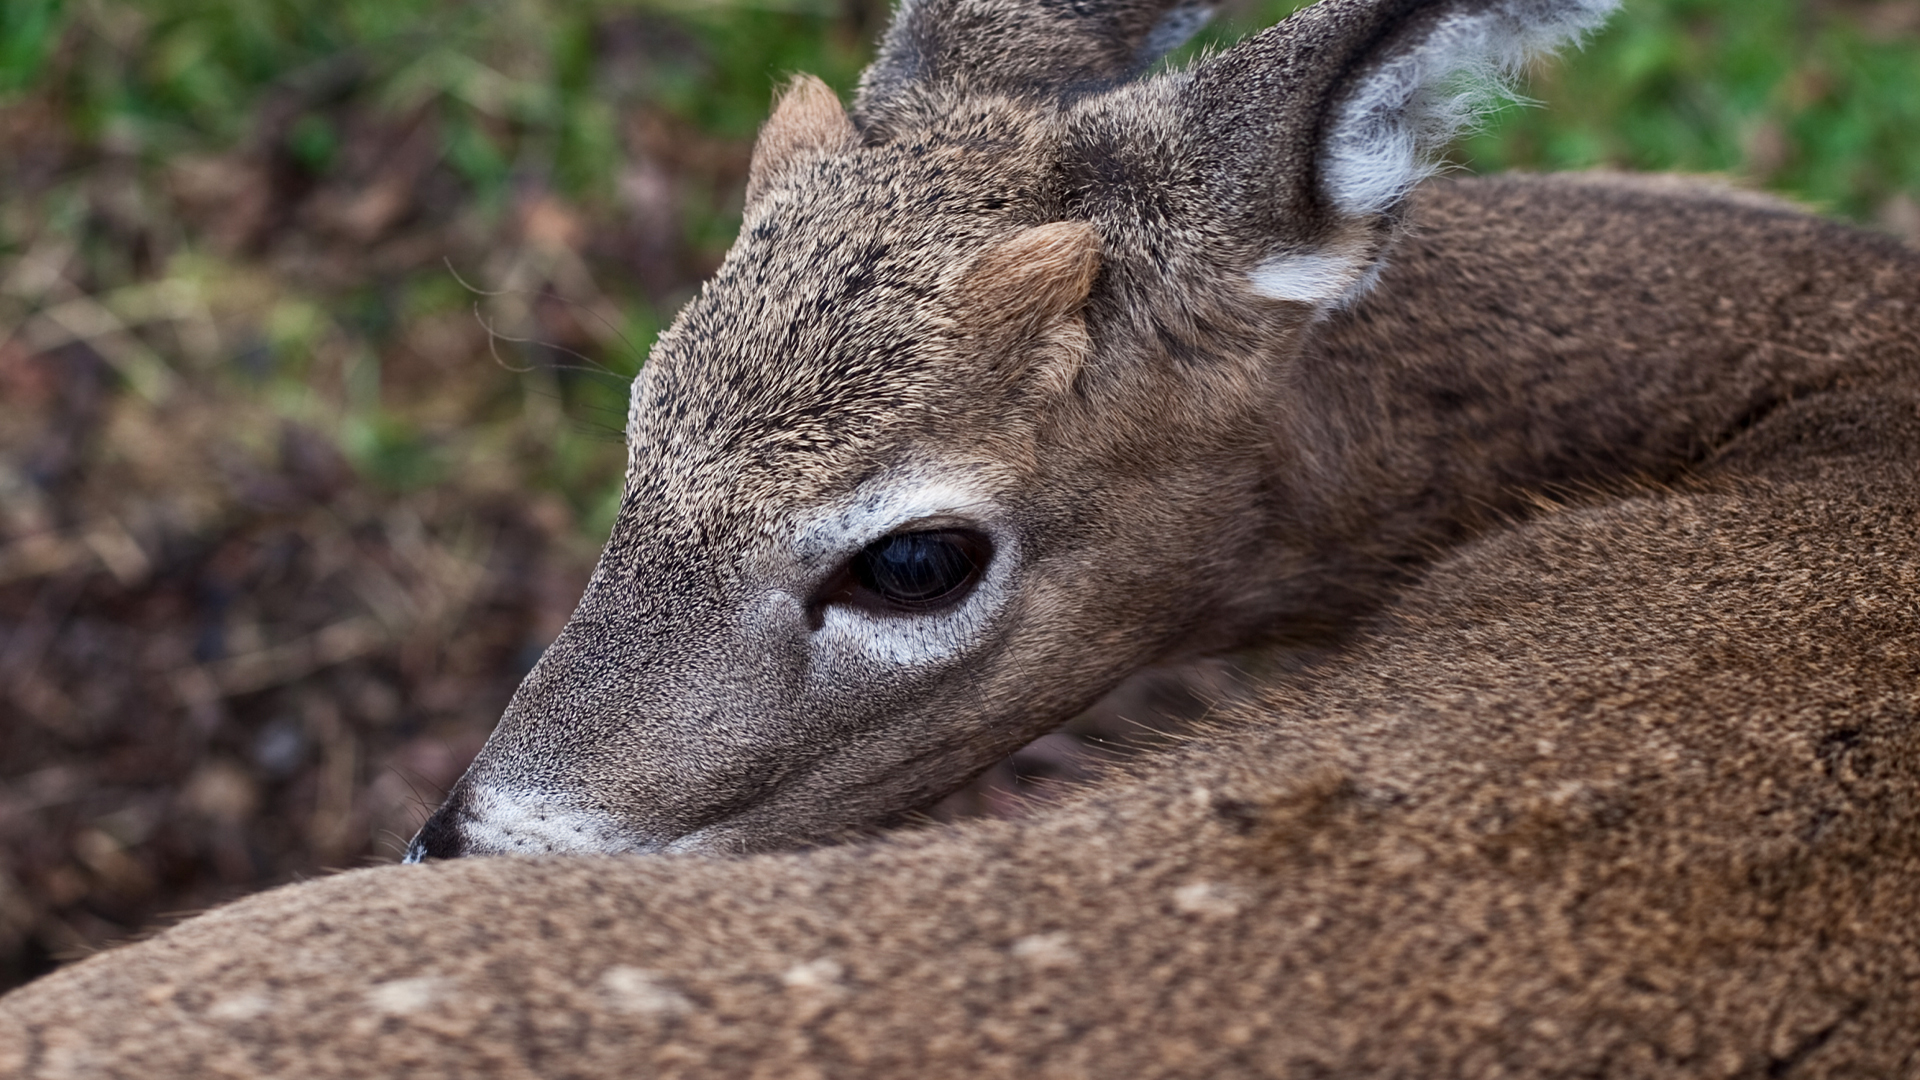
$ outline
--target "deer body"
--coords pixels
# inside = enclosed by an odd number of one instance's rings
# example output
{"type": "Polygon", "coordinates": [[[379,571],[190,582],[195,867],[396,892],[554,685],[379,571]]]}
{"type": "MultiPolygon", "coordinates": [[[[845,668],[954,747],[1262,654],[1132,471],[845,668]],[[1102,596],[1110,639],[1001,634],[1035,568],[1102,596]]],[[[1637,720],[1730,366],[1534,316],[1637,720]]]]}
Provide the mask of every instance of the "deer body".
{"type": "MultiPolygon", "coordinates": [[[[904,5],[849,114],[822,84],[801,80],[781,102],[756,148],[741,236],[722,268],[662,338],[632,392],[628,485],[615,529],[577,613],[524,683],[486,748],[410,848],[409,859],[476,854],[759,851],[853,835],[929,803],[1154,662],[1275,640],[1321,644],[1338,636],[1435,550],[1526,502],[1524,488],[1621,476],[1610,412],[1639,439],[1694,441],[1713,419],[1674,412],[1649,368],[1676,358],[1663,348],[1615,373],[1599,340],[1522,357],[1488,344],[1538,326],[1524,299],[1465,290],[1483,316],[1436,350],[1410,301],[1383,326],[1323,339],[1321,325],[1367,295],[1400,235],[1431,144],[1465,117],[1452,76],[1503,71],[1604,17],[1611,0],[1329,2],[1187,70],[1130,79],[1194,12],[1150,1],[1058,6],[1021,0],[927,0],[904,5]],[[1492,425],[1524,428],[1436,473],[1428,457],[1464,443],[1426,394],[1436,380],[1492,425]],[[1622,382],[1633,389],[1618,405],[1599,403],[1622,382]],[[1405,360],[1374,351],[1389,334],[1405,360]]],[[[1623,265],[1606,281],[1580,274],[1558,289],[1622,293],[1623,265]]],[[[1666,474],[1685,461],[1650,450],[1623,471],[1666,474]]],[[[1493,267],[1494,281],[1530,289],[1529,274],[1493,267]]]]}
{"type": "Polygon", "coordinates": [[[472,859],[361,871],[257,896],[55,974],[0,1001],[0,1072],[28,1076],[1020,1076],[1913,1075],[1920,1000],[1920,254],[1765,200],[1695,183],[1605,176],[1412,183],[1422,134],[1452,115],[1428,71],[1503,64],[1603,7],[1555,0],[1333,0],[1189,72],[1127,83],[1188,8],[928,0],[906,6],[849,117],[804,84],[784,101],[757,150],[742,245],[636,384],[627,504],[583,604],[413,854],[576,853],[591,857],[472,859]],[[797,853],[711,856],[822,841],[911,810],[1149,661],[1259,641],[1336,646],[1277,673],[1208,732],[1025,821],[970,824],[797,853]],[[1035,54],[951,35],[996,10],[1035,54]]]}

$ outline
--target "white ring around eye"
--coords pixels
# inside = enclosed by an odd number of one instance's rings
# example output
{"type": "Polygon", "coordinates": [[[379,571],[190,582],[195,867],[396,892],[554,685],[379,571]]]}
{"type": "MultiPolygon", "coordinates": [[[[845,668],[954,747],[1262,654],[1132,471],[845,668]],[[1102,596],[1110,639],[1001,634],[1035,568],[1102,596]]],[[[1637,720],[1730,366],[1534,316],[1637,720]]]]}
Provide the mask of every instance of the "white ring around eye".
{"type": "Polygon", "coordinates": [[[856,668],[871,675],[878,669],[923,668],[955,662],[992,638],[1012,592],[1020,545],[987,484],[917,473],[877,478],[849,497],[805,517],[793,532],[793,556],[807,577],[804,595],[811,597],[858,552],[882,537],[918,527],[967,529],[985,536],[993,549],[968,595],[957,603],[920,612],[871,612],[845,604],[825,604],[809,643],[815,673],[829,680],[834,672],[856,668]]]}

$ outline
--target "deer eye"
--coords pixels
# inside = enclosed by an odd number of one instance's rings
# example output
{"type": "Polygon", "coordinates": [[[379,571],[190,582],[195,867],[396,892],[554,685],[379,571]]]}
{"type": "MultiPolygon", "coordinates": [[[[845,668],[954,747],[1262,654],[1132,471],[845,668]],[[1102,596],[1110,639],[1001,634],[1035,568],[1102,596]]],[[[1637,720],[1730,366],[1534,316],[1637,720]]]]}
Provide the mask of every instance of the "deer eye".
{"type": "Polygon", "coordinates": [[[854,586],[846,597],[873,607],[921,611],[954,605],[969,593],[992,555],[992,544],[983,534],[962,530],[935,530],[895,534],[879,539],[857,554],[848,568],[854,586]]]}

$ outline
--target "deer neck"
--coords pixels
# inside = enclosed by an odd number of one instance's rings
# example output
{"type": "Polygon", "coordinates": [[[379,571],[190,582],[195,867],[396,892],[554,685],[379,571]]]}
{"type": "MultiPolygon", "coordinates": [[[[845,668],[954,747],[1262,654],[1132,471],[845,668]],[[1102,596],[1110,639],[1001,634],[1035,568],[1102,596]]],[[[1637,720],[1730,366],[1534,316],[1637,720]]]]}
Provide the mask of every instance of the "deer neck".
{"type": "Polygon", "coordinates": [[[1854,232],[1747,194],[1584,175],[1429,183],[1415,198],[1408,230],[1370,296],[1322,322],[1287,384],[1265,486],[1252,503],[1268,508],[1260,585],[1239,591],[1217,618],[1225,632],[1311,644],[1332,639],[1447,550],[1498,524],[1559,504],[1639,485],[1665,485],[1712,467],[1719,452],[1775,408],[1837,386],[1920,375],[1920,256],[1894,243],[1854,232]]]}

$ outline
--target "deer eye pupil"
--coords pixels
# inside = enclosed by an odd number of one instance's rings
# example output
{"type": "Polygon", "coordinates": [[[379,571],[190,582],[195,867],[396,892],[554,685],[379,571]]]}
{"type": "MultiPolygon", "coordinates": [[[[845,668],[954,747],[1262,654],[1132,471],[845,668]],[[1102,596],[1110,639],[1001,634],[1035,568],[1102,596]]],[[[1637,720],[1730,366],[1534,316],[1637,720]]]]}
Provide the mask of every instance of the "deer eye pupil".
{"type": "Polygon", "coordinates": [[[865,589],[893,606],[911,609],[930,609],[959,602],[971,589],[991,555],[991,546],[983,535],[959,530],[939,530],[896,534],[875,541],[856,555],[851,567],[855,580],[865,589]]]}

